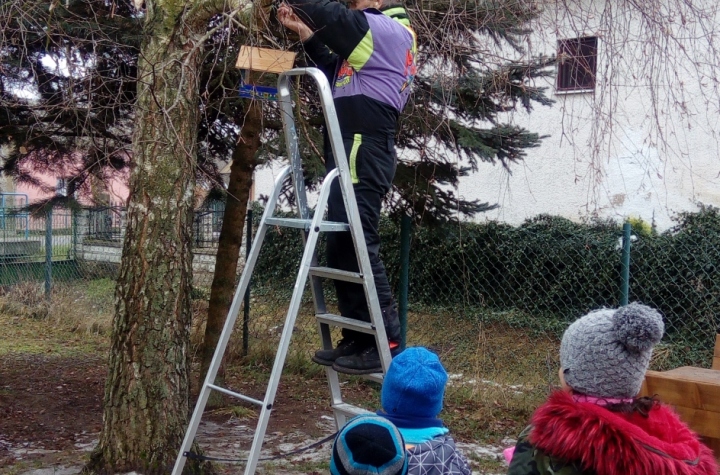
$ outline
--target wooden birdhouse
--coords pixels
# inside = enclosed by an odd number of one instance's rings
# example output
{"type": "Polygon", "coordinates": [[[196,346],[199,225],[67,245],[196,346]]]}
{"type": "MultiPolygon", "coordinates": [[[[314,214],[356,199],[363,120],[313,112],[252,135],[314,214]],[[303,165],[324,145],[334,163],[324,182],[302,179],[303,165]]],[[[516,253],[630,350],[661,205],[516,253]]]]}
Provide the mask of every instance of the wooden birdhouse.
{"type": "Polygon", "coordinates": [[[277,88],[273,86],[266,86],[253,84],[249,84],[247,80],[248,76],[247,72],[252,71],[267,73],[278,74],[293,68],[296,53],[286,51],[255,47],[246,46],[242,46],[236,62],[236,67],[244,71],[243,77],[241,81],[239,93],[241,97],[268,100],[277,100],[277,88]]]}
{"type": "Polygon", "coordinates": [[[235,66],[240,69],[262,72],[274,73],[278,74],[293,68],[296,53],[286,51],[255,47],[242,46],[235,66]]]}

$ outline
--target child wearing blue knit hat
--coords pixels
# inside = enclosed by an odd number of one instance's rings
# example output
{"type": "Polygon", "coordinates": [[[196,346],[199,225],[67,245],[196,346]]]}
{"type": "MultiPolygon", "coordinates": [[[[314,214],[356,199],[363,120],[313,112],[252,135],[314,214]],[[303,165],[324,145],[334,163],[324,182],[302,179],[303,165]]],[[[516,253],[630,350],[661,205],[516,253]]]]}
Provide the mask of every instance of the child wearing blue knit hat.
{"type": "Polygon", "coordinates": [[[413,347],[407,349],[394,358],[384,378],[381,393],[382,410],[377,413],[390,420],[399,430],[404,440],[408,456],[408,475],[470,475],[471,471],[465,458],[457,449],[449,431],[438,416],[442,409],[445,388],[448,376],[437,355],[423,347],[413,347]]]}

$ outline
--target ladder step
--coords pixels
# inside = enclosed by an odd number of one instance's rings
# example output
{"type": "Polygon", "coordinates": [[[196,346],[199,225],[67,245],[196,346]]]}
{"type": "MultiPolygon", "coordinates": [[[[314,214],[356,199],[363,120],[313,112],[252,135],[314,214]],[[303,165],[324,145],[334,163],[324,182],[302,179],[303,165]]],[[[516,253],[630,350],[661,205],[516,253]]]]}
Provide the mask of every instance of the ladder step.
{"type": "Polygon", "coordinates": [[[349,418],[359,415],[364,414],[371,414],[371,412],[362,408],[346,403],[338,403],[340,404],[335,404],[331,406],[334,411],[339,412],[343,414],[349,418]]]}
{"type": "MultiPolygon", "coordinates": [[[[376,373],[371,373],[362,375],[358,375],[356,376],[373,382],[375,382],[381,384],[383,383],[384,377],[384,373],[380,372],[376,373]]],[[[348,374],[344,373],[340,373],[346,376],[348,376],[348,374]]],[[[330,370],[334,372],[338,373],[333,369],[330,370]]]]}
{"type": "Polygon", "coordinates": [[[317,314],[316,317],[320,323],[322,323],[365,333],[374,334],[375,332],[375,327],[372,323],[344,317],[332,314],[317,314]]]}
{"type": "Polygon", "coordinates": [[[206,386],[212,389],[223,393],[237,398],[263,407],[264,402],[235,392],[229,390],[225,388],[220,387],[213,384],[209,384],[206,386]]]}
{"type": "MultiPolygon", "coordinates": [[[[313,220],[308,219],[290,218],[284,218],[270,217],[265,220],[266,224],[271,225],[309,230],[313,220]]],[[[340,222],[322,221],[320,225],[320,232],[332,232],[349,231],[349,224],[340,222]]]]}
{"type": "Polygon", "coordinates": [[[326,267],[310,267],[309,271],[311,276],[326,278],[362,284],[364,281],[363,274],[356,272],[352,272],[326,267]]]}

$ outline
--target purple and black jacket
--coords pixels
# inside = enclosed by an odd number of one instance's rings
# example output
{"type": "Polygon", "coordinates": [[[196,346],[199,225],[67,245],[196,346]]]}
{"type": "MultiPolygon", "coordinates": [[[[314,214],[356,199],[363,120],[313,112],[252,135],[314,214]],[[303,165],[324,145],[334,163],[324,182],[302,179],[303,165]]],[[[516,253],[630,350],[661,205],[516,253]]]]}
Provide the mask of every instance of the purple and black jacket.
{"type": "Polygon", "coordinates": [[[351,10],[339,2],[327,0],[287,0],[298,15],[316,33],[303,44],[310,60],[325,73],[331,83],[341,131],[346,137],[358,134],[369,136],[394,135],[398,117],[409,97],[411,84],[416,73],[416,41],[414,32],[410,29],[408,17],[403,7],[390,7],[380,11],[375,9],[351,10]]]}

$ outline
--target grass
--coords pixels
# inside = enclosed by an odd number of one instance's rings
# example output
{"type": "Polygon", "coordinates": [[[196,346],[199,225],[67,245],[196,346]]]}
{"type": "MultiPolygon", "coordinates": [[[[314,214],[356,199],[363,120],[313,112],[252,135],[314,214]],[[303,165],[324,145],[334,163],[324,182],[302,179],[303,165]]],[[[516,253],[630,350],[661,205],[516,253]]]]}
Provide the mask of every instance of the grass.
{"type": "MultiPolygon", "coordinates": [[[[73,244],[54,244],[51,249],[51,260],[66,260],[70,258],[73,248],[73,244]]],[[[46,253],[45,249],[41,249],[41,251],[29,257],[29,259],[34,260],[44,260],[46,257],[46,253]]]]}
{"type": "Polygon", "coordinates": [[[4,468],[2,473],[5,475],[18,475],[30,471],[34,469],[38,469],[42,467],[42,463],[39,461],[30,461],[32,462],[24,461],[20,461],[12,466],[4,468]]]}
{"type": "Polygon", "coordinates": [[[95,305],[85,295],[81,285],[57,285],[48,301],[45,297],[42,283],[24,283],[13,286],[0,297],[0,333],[3,337],[0,341],[0,355],[9,353],[51,354],[61,356],[105,352],[109,346],[109,333],[112,317],[112,310],[105,304],[101,306],[95,305]]]}
{"type": "Polygon", "coordinates": [[[322,473],[327,473],[329,470],[329,461],[300,461],[298,462],[293,462],[292,467],[293,471],[297,471],[301,473],[311,474],[322,473]]]}
{"type": "Polygon", "coordinates": [[[468,461],[472,468],[474,473],[484,474],[489,473],[494,474],[507,472],[507,465],[503,460],[480,457],[472,453],[468,458],[468,461]]]}
{"type": "Polygon", "coordinates": [[[223,415],[232,416],[240,420],[244,420],[253,419],[257,418],[257,409],[253,407],[240,406],[234,405],[230,405],[211,410],[206,412],[216,415],[223,415]]]}
{"type": "Polygon", "coordinates": [[[281,463],[266,463],[256,472],[265,475],[273,475],[277,473],[281,473],[286,474],[290,470],[295,473],[313,474],[328,473],[329,471],[329,461],[311,461],[295,461],[291,462],[291,466],[281,463]]]}
{"type": "MultiPolygon", "coordinates": [[[[31,460],[23,460],[16,462],[11,466],[0,467],[0,473],[3,475],[16,475],[25,474],[34,470],[43,469],[48,470],[48,463],[41,459],[31,460]]],[[[51,454],[53,474],[57,466],[58,468],[63,466],[72,467],[87,462],[89,454],[84,454],[79,461],[77,453],[70,450],[66,450],[51,454]]]]}
{"type": "Polygon", "coordinates": [[[450,375],[450,381],[446,390],[444,410],[442,416],[453,434],[462,440],[498,444],[502,439],[516,435],[526,423],[535,407],[545,398],[551,385],[555,383],[559,342],[550,335],[542,337],[525,330],[498,323],[482,314],[460,318],[440,312],[436,313],[410,313],[408,325],[408,340],[410,344],[427,346],[436,350],[450,375]]]}

